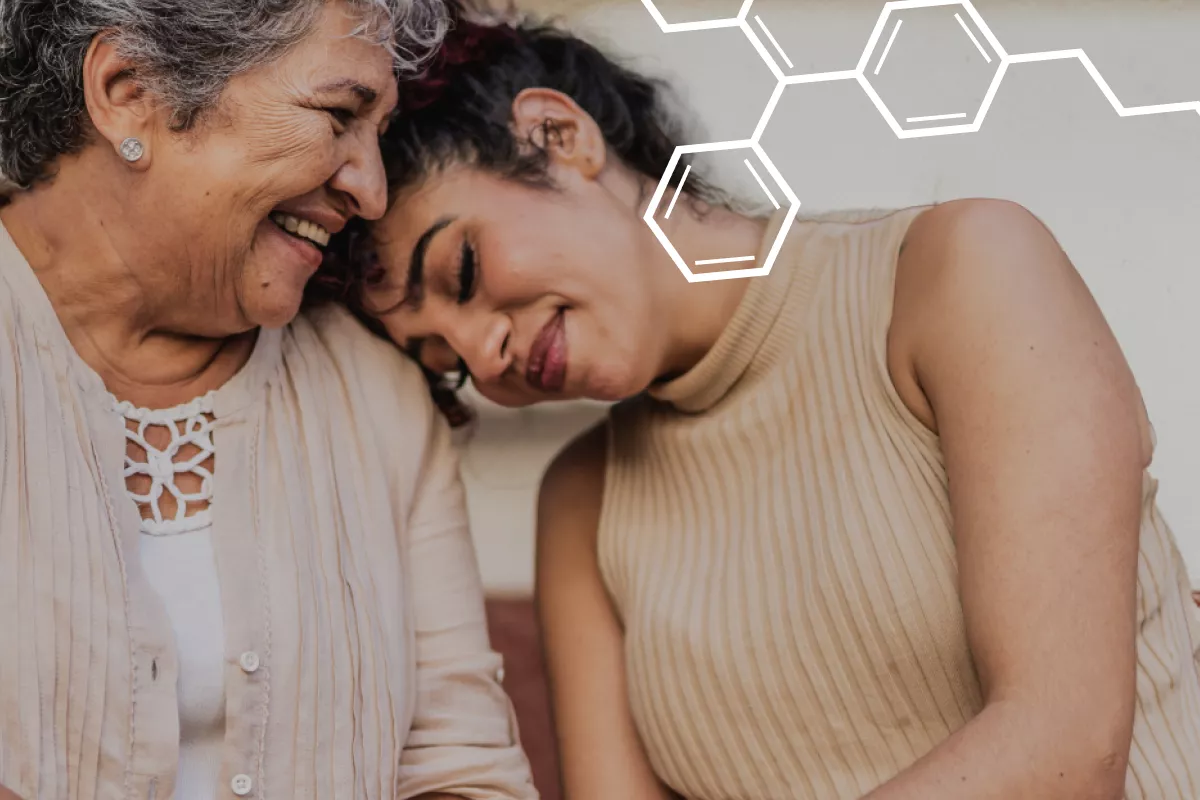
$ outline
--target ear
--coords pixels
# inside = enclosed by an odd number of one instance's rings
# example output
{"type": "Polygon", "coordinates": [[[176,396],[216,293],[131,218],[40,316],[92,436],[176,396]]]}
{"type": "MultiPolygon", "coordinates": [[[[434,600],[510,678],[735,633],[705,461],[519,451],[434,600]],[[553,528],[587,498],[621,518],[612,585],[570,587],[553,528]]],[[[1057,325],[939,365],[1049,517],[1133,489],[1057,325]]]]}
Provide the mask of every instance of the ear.
{"type": "Polygon", "coordinates": [[[608,145],[602,132],[593,118],[568,96],[555,90],[543,88],[531,88],[521,91],[514,100],[512,110],[513,124],[519,138],[527,138],[548,151],[552,164],[575,170],[590,179],[596,178],[605,167],[608,153],[608,145]]]}
{"type": "Polygon", "coordinates": [[[118,157],[122,143],[129,138],[136,138],[141,142],[143,150],[142,158],[128,166],[144,170],[150,162],[152,133],[154,128],[155,109],[148,92],[140,83],[133,65],[119,53],[110,36],[102,33],[93,38],[85,58],[82,77],[85,101],[92,125],[101,138],[107,142],[118,157]]]}

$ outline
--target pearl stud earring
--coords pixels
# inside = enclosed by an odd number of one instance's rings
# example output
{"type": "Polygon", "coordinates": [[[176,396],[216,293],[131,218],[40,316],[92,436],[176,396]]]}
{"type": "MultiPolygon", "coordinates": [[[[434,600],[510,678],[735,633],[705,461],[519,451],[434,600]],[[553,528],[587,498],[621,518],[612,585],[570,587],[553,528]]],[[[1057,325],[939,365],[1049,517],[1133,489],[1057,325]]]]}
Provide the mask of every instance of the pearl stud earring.
{"type": "Polygon", "coordinates": [[[141,141],[133,137],[125,139],[120,145],[119,152],[124,159],[129,162],[136,162],[141,159],[144,153],[144,147],[141,141]]]}

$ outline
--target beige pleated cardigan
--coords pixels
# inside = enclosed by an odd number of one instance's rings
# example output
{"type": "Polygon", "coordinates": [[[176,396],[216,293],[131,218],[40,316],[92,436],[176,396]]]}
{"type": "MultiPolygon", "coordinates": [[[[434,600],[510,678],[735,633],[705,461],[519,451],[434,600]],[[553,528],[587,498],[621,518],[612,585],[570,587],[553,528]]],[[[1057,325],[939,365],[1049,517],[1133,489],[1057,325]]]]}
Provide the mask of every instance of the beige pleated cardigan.
{"type": "MultiPolygon", "coordinates": [[[[215,395],[214,542],[224,610],[227,724],[221,776],[226,795],[285,800],[367,800],[442,791],[472,799],[537,798],[502,680],[501,658],[489,648],[481,590],[454,452],[417,369],[337,309],[261,334],[249,364],[215,395]],[[249,651],[259,656],[258,669],[243,670],[238,658],[249,651]]],[[[179,736],[175,657],[168,620],[136,558],[140,515],[123,488],[123,427],[100,380],[74,353],[33,271],[0,226],[0,783],[27,800],[166,800],[172,797],[179,736]]]]}

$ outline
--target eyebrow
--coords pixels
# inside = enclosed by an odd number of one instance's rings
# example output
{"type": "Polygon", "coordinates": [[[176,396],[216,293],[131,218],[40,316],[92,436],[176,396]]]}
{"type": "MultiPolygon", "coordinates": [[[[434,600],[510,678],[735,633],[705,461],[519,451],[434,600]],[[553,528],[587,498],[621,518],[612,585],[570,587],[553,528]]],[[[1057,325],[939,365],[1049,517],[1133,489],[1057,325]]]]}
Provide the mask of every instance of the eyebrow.
{"type": "Polygon", "coordinates": [[[347,78],[333,81],[319,87],[317,92],[329,94],[348,91],[354,94],[365,104],[370,105],[375,103],[378,99],[379,95],[378,91],[367,86],[356,80],[347,78]]]}
{"type": "Polygon", "coordinates": [[[404,299],[400,305],[405,305],[414,310],[419,310],[424,296],[425,258],[434,238],[443,230],[455,221],[455,217],[444,217],[433,224],[424,232],[414,245],[410,261],[410,265],[406,281],[404,299]]]}

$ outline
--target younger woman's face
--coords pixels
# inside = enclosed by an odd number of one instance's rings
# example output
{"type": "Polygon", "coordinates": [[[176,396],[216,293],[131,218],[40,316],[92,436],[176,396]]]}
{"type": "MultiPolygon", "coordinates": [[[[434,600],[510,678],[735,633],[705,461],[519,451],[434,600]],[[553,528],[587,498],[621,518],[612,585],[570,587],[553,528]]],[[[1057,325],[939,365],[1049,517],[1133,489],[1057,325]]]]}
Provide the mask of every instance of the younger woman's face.
{"type": "Polygon", "coordinates": [[[639,393],[655,379],[666,355],[666,331],[656,323],[655,286],[660,248],[638,214],[635,199],[617,183],[578,165],[550,168],[554,188],[533,187],[465,166],[447,168],[399,197],[372,233],[385,276],[366,290],[366,305],[378,316],[393,340],[438,374],[466,367],[476,388],[490,400],[506,406],[522,406],[542,401],[587,398],[612,402],[639,393]]]}

